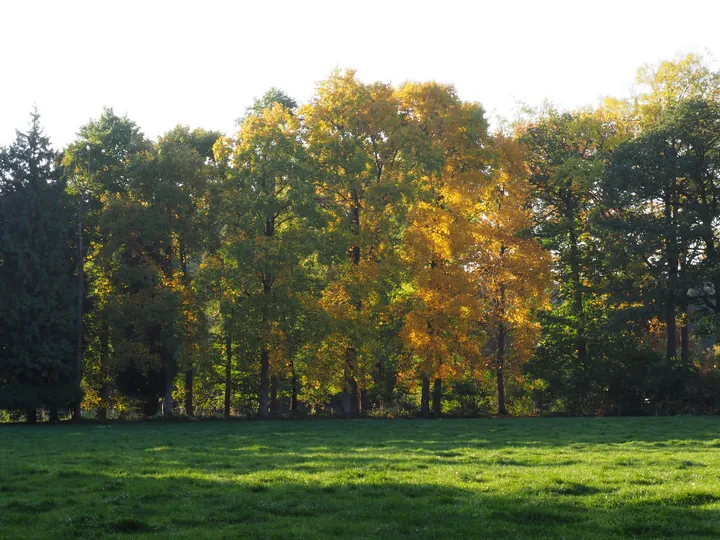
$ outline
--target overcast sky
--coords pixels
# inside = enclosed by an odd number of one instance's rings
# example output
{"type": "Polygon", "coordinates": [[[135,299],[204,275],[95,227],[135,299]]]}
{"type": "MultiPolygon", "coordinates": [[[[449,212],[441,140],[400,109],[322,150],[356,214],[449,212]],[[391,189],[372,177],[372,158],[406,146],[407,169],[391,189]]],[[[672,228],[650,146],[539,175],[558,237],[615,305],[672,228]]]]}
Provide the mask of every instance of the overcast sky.
{"type": "Polygon", "coordinates": [[[650,1],[631,0],[595,2],[573,1],[396,1],[392,0],[270,1],[71,1],[0,0],[0,145],[12,142],[15,128],[25,128],[32,103],[38,104],[45,128],[57,148],[71,141],[81,124],[99,115],[105,105],[130,116],[152,138],[180,123],[228,132],[247,106],[271,86],[278,86],[301,102],[309,100],[318,81],[327,77],[333,68],[356,68],[361,80],[400,83],[406,80],[434,80],[455,85],[462,99],[480,101],[492,115],[512,117],[518,101],[536,105],[546,98],[565,108],[596,102],[602,95],[628,95],[638,67],[689,52],[720,54],[720,0],[650,1]]]}

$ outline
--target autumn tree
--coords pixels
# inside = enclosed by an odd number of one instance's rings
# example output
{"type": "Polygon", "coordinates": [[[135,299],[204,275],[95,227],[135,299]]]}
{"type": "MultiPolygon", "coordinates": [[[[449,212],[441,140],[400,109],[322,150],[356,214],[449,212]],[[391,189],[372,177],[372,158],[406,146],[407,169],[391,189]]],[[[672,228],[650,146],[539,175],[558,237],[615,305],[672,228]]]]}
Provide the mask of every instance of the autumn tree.
{"type": "Polygon", "coordinates": [[[638,69],[636,78],[637,88],[632,110],[634,119],[641,129],[652,126],[661,121],[665,111],[684,101],[718,102],[720,98],[720,72],[712,70],[706,60],[699,54],[692,53],[654,65],[646,64],[638,69]]]}
{"type": "Polygon", "coordinates": [[[518,143],[499,133],[495,141],[494,177],[479,194],[479,209],[472,252],[467,266],[472,270],[478,291],[490,312],[484,323],[489,337],[487,351],[491,356],[488,363],[494,368],[497,387],[497,409],[499,414],[507,414],[505,391],[505,376],[508,366],[518,372],[519,367],[531,357],[539,337],[540,325],[536,315],[539,310],[546,306],[550,284],[550,255],[532,235],[531,189],[522,151],[518,143]]]}
{"type": "Polygon", "coordinates": [[[301,112],[305,120],[307,146],[317,192],[317,202],[325,210],[329,224],[326,229],[326,254],[332,267],[328,275],[328,285],[324,293],[323,304],[334,319],[334,331],[327,338],[335,343],[327,345],[334,355],[343,349],[340,387],[343,393],[343,409],[346,417],[357,415],[361,394],[375,365],[372,358],[363,350],[363,345],[371,342],[374,325],[370,321],[379,302],[384,302],[388,297],[379,291],[381,264],[392,251],[393,236],[390,230],[398,217],[394,210],[402,187],[395,174],[401,143],[401,123],[397,102],[389,85],[377,83],[367,85],[358,81],[353,71],[337,72],[320,84],[315,97],[301,112]]]}
{"type": "Polygon", "coordinates": [[[228,249],[244,279],[241,288],[245,298],[245,309],[253,313],[254,325],[253,339],[259,352],[259,416],[264,419],[270,415],[270,392],[272,363],[281,363],[283,359],[280,311],[292,300],[303,259],[311,248],[305,222],[312,210],[313,187],[307,177],[304,153],[299,137],[299,121],[293,111],[276,102],[270,106],[248,115],[241,126],[237,138],[220,140],[215,149],[218,159],[229,164],[227,171],[227,221],[228,249]]]}
{"type": "Polygon", "coordinates": [[[407,314],[402,332],[407,346],[420,361],[419,370],[422,377],[421,409],[424,416],[429,415],[430,381],[433,380],[433,411],[438,417],[441,412],[442,380],[457,373],[464,359],[477,359],[484,336],[479,330],[479,321],[484,317],[484,309],[473,284],[467,264],[474,239],[476,213],[480,190],[489,179],[485,171],[490,161],[487,125],[481,105],[460,102],[453,88],[433,83],[404,85],[398,92],[405,118],[410,127],[416,169],[411,179],[413,186],[413,202],[408,212],[403,244],[404,256],[410,269],[409,286],[412,305],[407,314]]]}

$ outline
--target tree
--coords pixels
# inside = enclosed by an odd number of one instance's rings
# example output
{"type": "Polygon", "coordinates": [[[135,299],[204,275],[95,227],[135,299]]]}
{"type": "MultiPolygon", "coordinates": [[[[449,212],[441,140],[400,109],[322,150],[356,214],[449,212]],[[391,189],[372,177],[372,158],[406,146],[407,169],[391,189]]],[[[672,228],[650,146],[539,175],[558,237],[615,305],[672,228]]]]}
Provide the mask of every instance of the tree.
{"type": "Polygon", "coordinates": [[[546,248],[556,253],[554,267],[563,301],[569,302],[567,329],[574,337],[577,362],[581,367],[588,362],[587,341],[587,323],[585,315],[587,280],[592,267],[594,244],[590,227],[590,216],[595,204],[596,185],[602,175],[604,163],[604,145],[610,139],[601,121],[587,113],[560,113],[551,109],[536,120],[520,127],[520,143],[524,146],[530,175],[529,180],[533,188],[534,232],[546,248]]]}
{"type": "Polygon", "coordinates": [[[270,410],[271,358],[277,364],[282,356],[281,348],[282,334],[280,312],[292,299],[303,259],[307,256],[308,238],[305,218],[311,213],[313,187],[306,176],[304,151],[299,139],[299,123],[297,117],[280,103],[276,102],[271,106],[245,118],[236,140],[223,139],[216,146],[215,151],[219,161],[227,164],[227,195],[226,218],[228,250],[242,278],[241,289],[247,301],[246,309],[250,311],[255,321],[252,339],[259,349],[260,367],[258,412],[261,418],[269,417],[270,410]]]}
{"type": "Polygon", "coordinates": [[[167,217],[173,252],[172,266],[180,271],[178,286],[182,302],[181,312],[183,336],[179,358],[180,366],[184,372],[185,414],[193,416],[193,389],[194,365],[198,359],[201,339],[204,333],[203,319],[192,283],[193,273],[189,265],[199,260],[207,228],[205,211],[209,179],[214,175],[214,163],[212,149],[221,134],[198,129],[193,131],[183,126],[177,126],[158,140],[155,148],[154,177],[144,198],[154,200],[162,206],[161,210],[167,217]]]}
{"type": "Polygon", "coordinates": [[[397,218],[394,203],[401,197],[395,171],[400,151],[401,124],[397,103],[390,86],[379,83],[367,85],[357,81],[354,71],[336,72],[318,86],[316,97],[300,111],[305,120],[307,147],[315,178],[318,202],[326,212],[329,224],[325,231],[326,247],[324,252],[330,265],[328,285],[323,294],[322,304],[334,320],[333,331],[328,336],[327,350],[334,353],[343,348],[342,368],[335,370],[343,375],[339,385],[342,390],[344,414],[349,418],[357,414],[362,392],[373,366],[372,360],[362,349],[364,344],[372,342],[373,326],[368,319],[373,311],[373,298],[382,301],[383,294],[376,294],[382,260],[392,251],[388,229],[397,218]]]}
{"type": "Polygon", "coordinates": [[[119,117],[107,108],[100,117],[81,128],[78,139],[67,151],[64,162],[69,175],[82,188],[77,190],[87,198],[86,230],[88,251],[85,261],[92,307],[88,314],[86,369],[90,403],[97,408],[99,417],[105,417],[113,384],[122,394],[142,399],[145,414],[154,414],[159,396],[164,394],[164,412],[172,413],[172,393],[181,345],[179,265],[172,264],[177,260],[177,245],[173,239],[173,207],[170,201],[173,191],[163,179],[159,179],[151,144],[143,137],[138,127],[126,117],[119,117]]]}
{"type": "Polygon", "coordinates": [[[257,115],[262,115],[265,110],[273,108],[274,104],[279,104],[287,110],[293,112],[297,109],[298,105],[297,101],[280,89],[272,87],[261,97],[254,100],[253,105],[247,108],[244,118],[239,120],[240,125],[248,116],[257,115]]]}
{"type": "Polygon", "coordinates": [[[688,346],[687,299],[695,303],[701,313],[710,313],[716,342],[720,341],[720,251],[718,247],[720,240],[716,222],[720,212],[720,105],[716,101],[688,100],[678,105],[671,110],[668,120],[677,139],[682,144],[682,153],[678,172],[687,179],[685,205],[691,222],[689,234],[690,256],[683,268],[685,285],[680,298],[685,316],[683,321],[682,356],[686,361],[689,354],[688,346]]]}
{"type": "Polygon", "coordinates": [[[399,89],[400,100],[410,131],[418,171],[413,176],[413,201],[407,213],[407,222],[403,242],[404,257],[409,267],[410,308],[405,317],[402,333],[407,347],[419,361],[419,371],[422,377],[421,409],[424,416],[429,416],[430,380],[434,379],[433,406],[435,416],[441,415],[442,380],[457,373],[467,360],[478,360],[484,336],[478,323],[483,316],[483,306],[474,286],[468,266],[476,229],[475,224],[479,194],[489,179],[485,171],[490,162],[489,141],[483,108],[476,104],[461,102],[452,87],[430,83],[417,85],[407,84],[399,89]]]}
{"type": "Polygon", "coordinates": [[[681,315],[681,357],[685,363],[689,360],[688,312],[689,290],[693,289],[693,297],[702,301],[702,306],[715,312],[715,296],[717,277],[716,231],[713,223],[718,213],[718,194],[717,161],[719,138],[720,112],[716,104],[692,100],[672,105],[663,112],[659,121],[635,139],[620,146],[614,155],[606,186],[611,206],[610,215],[614,226],[624,233],[625,244],[641,257],[652,280],[653,287],[648,290],[651,299],[660,305],[666,332],[666,358],[677,356],[677,317],[681,315]]]}
{"type": "Polygon", "coordinates": [[[490,310],[486,323],[486,330],[489,337],[487,352],[491,355],[487,362],[494,367],[497,387],[497,409],[499,414],[507,414],[505,394],[505,373],[511,369],[516,370],[530,358],[538,340],[540,327],[536,314],[547,305],[550,283],[550,255],[531,234],[533,216],[530,206],[531,189],[522,151],[518,143],[498,133],[495,142],[495,176],[480,194],[481,211],[469,266],[473,271],[478,293],[483,296],[490,310]]]}
{"type": "Polygon", "coordinates": [[[637,71],[636,81],[640,90],[636,97],[634,115],[641,128],[652,126],[660,121],[665,111],[683,101],[692,101],[717,102],[720,98],[720,73],[712,70],[701,55],[690,53],[683,57],[678,57],[674,60],[664,61],[655,66],[646,64],[637,71]]]}
{"type": "Polygon", "coordinates": [[[612,185],[608,184],[605,191],[614,202],[614,212],[626,225],[626,241],[639,250],[664,297],[659,301],[663,306],[663,317],[666,327],[666,357],[676,357],[676,312],[680,289],[679,273],[680,259],[686,257],[689,242],[684,215],[684,201],[682,179],[677,176],[678,149],[673,135],[663,130],[655,130],[619,147],[615,154],[609,176],[612,185]]]}
{"type": "Polygon", "coordinates": [[[0,408],[26,410],[28,421],[35,422],[38,407],[50,408],[52,420],[58,420],[58,409],[67,407],[80,399],[81,394],[74,354],[75,288],[73,284],[74,259],[71,239],[72,223],[69,202],[57,164],[57,157],[41,128],[39,116],[36,110],[31,113],[30,129],[27,133],[17,132],[15,143],[0,152],[0,408]]]}

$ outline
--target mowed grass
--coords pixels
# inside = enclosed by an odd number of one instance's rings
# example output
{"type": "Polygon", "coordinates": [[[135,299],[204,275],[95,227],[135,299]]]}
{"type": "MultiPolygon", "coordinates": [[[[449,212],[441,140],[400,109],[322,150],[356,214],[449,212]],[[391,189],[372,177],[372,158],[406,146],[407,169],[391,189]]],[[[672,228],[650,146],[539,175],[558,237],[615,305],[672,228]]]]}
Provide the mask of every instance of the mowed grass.
{"type": "Polygon", "coordinates": [[[0,537],[5,538],[283,538],[720,538],[720,418],[675,417],[671,418],[631,418],[467,420],[414,421],[396,420],[158,423],[99,426],[0,426],[0,537]]]}

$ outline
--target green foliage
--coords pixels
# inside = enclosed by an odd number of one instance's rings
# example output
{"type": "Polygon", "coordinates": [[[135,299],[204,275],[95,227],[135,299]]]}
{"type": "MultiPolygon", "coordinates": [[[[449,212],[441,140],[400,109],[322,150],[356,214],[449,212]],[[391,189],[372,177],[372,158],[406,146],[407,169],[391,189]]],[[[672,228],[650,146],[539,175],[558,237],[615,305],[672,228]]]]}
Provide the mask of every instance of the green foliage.
{"type": "Polygon", "coordinates": [[[10,147],[0,150],[0,409],[65,408],[79,397],[79,388],[75,385],[74,346],[75,313],[73,271],[75,266],[71,242],[72,218],[69,201],[57,167],[57,155],[51,150],[49,139],[43,134],[36,111],[31,114],[30,130],[26,133],[18,132],[16,140],[10,147]]]}
{"type": "Polygon", "coordinates": [[[280,89],[272,87],[261,97],[254,100],[253,105],[247,108],[245,117],[239,120],[240,125],[248,117],[254,115],[262,115],[266,109],[271,109],[276,104],[278,104],[288,111],[293,112],[297,109],[298,105],[297,101],[280,89]]]}
{"type": "Polygon", "coordinates": [[[304,107],[276,87],[250,105],[232,137],[179,125],[152,142],[133,121],[108,109],[80,128],[76,140],[56,157],[33,116],[31,131],[0,155],[0,404],[34,419],[38,408],[49,408],[52,418],[84,392],[82,408],[98,416],[156,415],[161,403],[163,414],[275,416],[317,414],[430,415],[431,392],[436,415],[535,414],[633,414],[718,411],[713,346],[720,337],[720,77],[699,57],[692,55],[639,70],[636,100],[606,99],[600,107],[563,112],[549,107],[517,123],[513,134],[490,134],[483,105],[462,101],[453,86],[434,83],[364,83],[352,70],[332,72],[304,107]]]}

